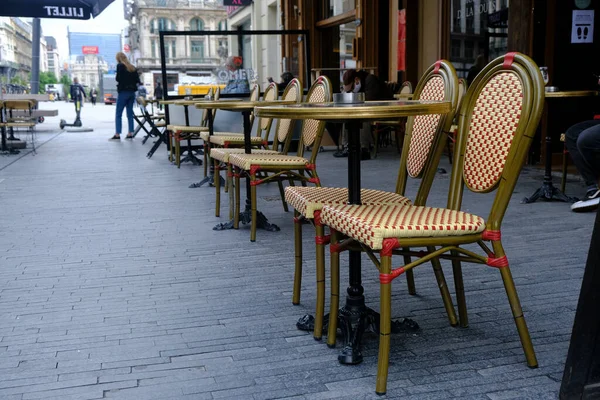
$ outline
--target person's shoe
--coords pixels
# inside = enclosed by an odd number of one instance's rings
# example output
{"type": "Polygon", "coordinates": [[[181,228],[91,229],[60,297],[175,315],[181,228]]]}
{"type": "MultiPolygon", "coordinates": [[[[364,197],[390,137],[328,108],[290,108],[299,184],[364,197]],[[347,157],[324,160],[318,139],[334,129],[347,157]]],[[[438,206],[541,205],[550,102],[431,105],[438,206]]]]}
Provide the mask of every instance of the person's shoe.
{"type": "Polygon", "coordinates": [[[109,139],[110,140],[120,140],[120,135],[114,134],[116,135],[112,135],[114,136],[109,139]]]}
{"type": "Polygon", "coordinates": [[[124,138],[127,139],[133,139],[134,138],[133,135],[129,134],[124,138]]]}
{"type": "Polygon", "coordinates": [[[333,153],[333,156],[339,158],[344,157],[348,157],[348,150],[346,149],[341,149],[343,150],[339,150],[333,153]]]}
{"type": "Polygon", "coordinates": [[[597,209],[600,203],[600,189],[596,189],[587,192],[586,196],[582,200],[575,203],[571,206],[571,210],[575,212],[585,212],[592,211],[597,209]]]}

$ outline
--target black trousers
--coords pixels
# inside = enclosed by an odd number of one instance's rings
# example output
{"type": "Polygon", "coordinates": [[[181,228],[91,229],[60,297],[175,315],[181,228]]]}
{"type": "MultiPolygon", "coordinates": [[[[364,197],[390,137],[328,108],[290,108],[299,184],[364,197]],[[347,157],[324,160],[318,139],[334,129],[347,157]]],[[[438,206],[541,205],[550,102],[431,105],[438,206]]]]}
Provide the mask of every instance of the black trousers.
{"type": "Polygon", "coordinates": [[[572,126],[566,131],[566,146],[572,158],[575,165],[582,176],[587,186],[590,187],[598,184],[600,177],[600,120],[592,120],[579,123],[572,126]]]}

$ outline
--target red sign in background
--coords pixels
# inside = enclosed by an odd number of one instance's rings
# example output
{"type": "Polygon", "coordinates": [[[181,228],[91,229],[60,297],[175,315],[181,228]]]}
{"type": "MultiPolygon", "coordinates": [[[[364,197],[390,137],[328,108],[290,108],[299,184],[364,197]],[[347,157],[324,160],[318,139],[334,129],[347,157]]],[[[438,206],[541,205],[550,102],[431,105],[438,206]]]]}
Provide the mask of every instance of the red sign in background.
{"type": "Polygon", "coordinates": [[[130,52],[130,45],[128,44],[124,44],[123,50],[125,51],[123,52],[130,52]]]}
{"type": "Polygon", "coordinates": [[[98,46],[82,46],[82,53],[85,54],[97,54],[99,53],[99,49],[98,46]]]}

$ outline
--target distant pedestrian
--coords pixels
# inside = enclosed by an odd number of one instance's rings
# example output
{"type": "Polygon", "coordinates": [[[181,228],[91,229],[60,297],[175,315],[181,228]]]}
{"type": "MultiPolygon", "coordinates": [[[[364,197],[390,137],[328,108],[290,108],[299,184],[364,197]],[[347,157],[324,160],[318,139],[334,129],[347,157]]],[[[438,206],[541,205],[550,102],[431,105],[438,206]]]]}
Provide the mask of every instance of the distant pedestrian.
{"type": "Polygon", "coordinates": [[[118,97],[117,95],[116,117],[115,118],[116,132],[110,140],[120,140],[120,135],[122,131],[122,114],[124,109],[126,109],[129,130],[126,139],[133,139],[134,122],[133,111],[133,107],[135,100],[135,94],[141,82],[137,69],[131,64],[124,53],[118,51],[116,58],[118,63],[116,76],[118,97]]]}
{"type": "Polygon", "coordinates": [[[92,105],[96,105],[97,94],[97,90],[94,88],[92,88],[90,92],[90,96],[92,104],[92,105]]]}
{"type": "Polygon", "coordinates": [[[85,91],[83,87],[79,82],[77,77],[73,78],[73,82],[70,87],[70,96],[71,100],[76,103],[78,102],[81,104],[83,100],[86,96],[85,91]]]}
{"type": "Polygon", "coordinates": [[[139,97],[143,97],[141,98],[146,99],[147,95],[147,91],[143,83],[140,83],[138,87],[137,96],[139,97]]]}
{"type": "MultiPolygon", "coordinates": [[[[160,81],[158,81],[156,86],[154,89],[154,96],[155,100],[163,100],[163,94],[164,94],[162,86],[160,81]]],[[[162,104],[160,103],[158,103],[158,107],[161,111],[162,109],[162,104]]]]}

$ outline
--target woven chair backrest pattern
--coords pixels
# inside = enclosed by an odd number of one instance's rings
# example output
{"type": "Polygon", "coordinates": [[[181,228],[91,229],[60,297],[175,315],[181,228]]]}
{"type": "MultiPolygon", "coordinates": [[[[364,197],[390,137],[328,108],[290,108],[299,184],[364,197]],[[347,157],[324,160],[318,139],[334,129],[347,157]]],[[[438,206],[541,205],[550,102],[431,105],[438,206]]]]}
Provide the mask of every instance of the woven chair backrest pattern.
{"type": "MultiPolygon", "coordinates": [[[[301,135],[301,141],[298,150],[298,155],[302,156],[305,146],[318,146],[320,143],[320,138],[323,132],[325,125],[324,121],[308,119],[303,121],[301,135]]],[[[322,75],[314,82],[307,94],[306,101],[308,103],[317,103],[330,102],[332,97],[331,82],[326,76],[322,75]]],[[[314,149],[313,154],[318,151],[318,149],[314,149]]]]}
{"type": "MultiPolygon", "coordinates": [[[[258,101],[260,97],[260,87],[257,83],[253,83],[250,92],[249,100],[252,101],[258,101]]],[[[255,117],[253,110],[250,115],[250,122],[253,126],[254,123],[255,117]]]]}
{"type": "Polygon", "coordinates": [[[522,112],[523,100],[523,84],[516,74],[508,71],[499,73],[491,77],[480,92],[473,108],[468,133],[464,162],[463,176],[467,187],[476,192],[487,192],[494,188],[500,179],[514,136],[522,112]]]}
{"type": "MultiPolygon", "coordinates": [[[[277,88],[277,83],[271,83],[265,90],[263,94],[263,101],[271,101],[276,100],[278,95],[277,88]]],[[[272,119],[270,118],[260,118],[260,129],[263,131],[268,129],[271,125],[272,119]]]]}
{"type": "Polygon", "coordinates": [[[403,146],[396,188],[396,193],[404,195],[408,178],[421,178],[418,191],[414,199],[414,204],[420,206],[425,205],[447,138],[444,132],[449,130],[458,107],[458,79],[455,69],[448,60],[439,60],[427,69],[416,86],[413,97],[417,100],[443,100],[451,102],[451,110],[447,114],[408,117],[404,141],[408,145],[403,146]]]}
{"type": "MultiPolygon", "coordinates": [[[[291,133],[293,131],[294,121],[289,119],[279,119],[277,124],[276,131],[276,143],[273,144],[275,148],[279,142],[285,144],[288,137],[291,133]]],[[[282,96],[282,100],[296,101],[297,102],[301,101],[302,96],[301,89],[301,84],[298,79],[294,78],[287,86],[282,96]]],[[[288,151],[284,148],[284,152],[288,151]]]]}
{"type": "Polygon", "coordinates": [[[410,81],[405,81],[404,83],[403,81],[401,88],[399,92],[401,94],[409,94],[413,93],[413,90],[412,85],[410,81]]]}
{"type": "Polygon", "coordinates": [[[541,116],[544,100],[544,85],[538,66],[528,57],[519,53],[509,53],[494,60],[478,75],[469,88],[461,106],[455,160],[449,198],[448,206],[455,209],[461,207],[463,186],[476,193],[487,193],[498,189],[488,223],[497,224],[491,229],[498,229],[511,196],[519,174],[541,116]]]}
{"type": "MultiPolygon", "coordinates": [[[[413,121],[411,138],[407,163],[407,170],[410,177],[415,178],[420,177],[430,154],[435,137],[439,130],[438,127],[442,115],[438,114],[416,116],[413,121]]],[[[427,80],[421,92],[413,97],[422,100],[434,100],[441,101],[445,99],[446,95],[444,78],[438,74],[433,74],[427,80]]]]}

